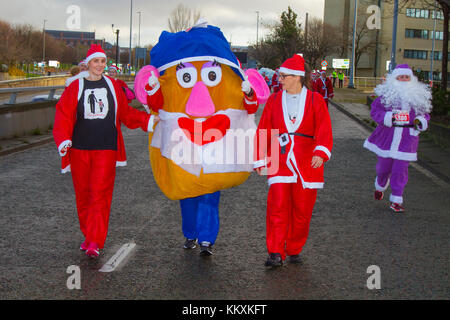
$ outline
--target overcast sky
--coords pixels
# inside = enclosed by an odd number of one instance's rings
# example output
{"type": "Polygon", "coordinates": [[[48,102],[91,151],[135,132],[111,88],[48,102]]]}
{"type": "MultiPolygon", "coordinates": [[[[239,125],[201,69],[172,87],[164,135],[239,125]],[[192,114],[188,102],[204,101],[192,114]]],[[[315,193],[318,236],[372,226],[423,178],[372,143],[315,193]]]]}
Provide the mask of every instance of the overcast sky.
{"type": "MultiPolygon", "coordinates": [[[[163,30],[168,30],[168,18],[173,10],[179,3],[201,12],[203,17],[212,25],[218,26],[233,45],[246,45],[256,43],[257,10],[259,13],[259,22],[279,21],[280,14],[290,6],[298,15],[298,22],[304,24],[306,12],[311,17],[323,18],[324,0],[192,0],[188,1],[172,0],[133,0],[133,6],[132,47],[137,44],[138,38],[139,16],[136,12],[141,11],[140,45],[156,44],[159,36],[163,30]]],[[[74,31],[95,31],[97,39],[104,39],[114,45],[116,39],[111,27],[114,23],[114,29],[120,29],[120,46],[129,47],[130,31],[130,0],[1,0],[0,19],[15,24],[30,24],[38,29],[42,29],[45,20],[46,29],[59,30],[69,30],[67,23],[71,14],[66,12],[71,5],[79,6],[80,12],[80,29],[74,31]]],[[[258,33],[260,38],[268,31],[260,24],[258,33]]]]}

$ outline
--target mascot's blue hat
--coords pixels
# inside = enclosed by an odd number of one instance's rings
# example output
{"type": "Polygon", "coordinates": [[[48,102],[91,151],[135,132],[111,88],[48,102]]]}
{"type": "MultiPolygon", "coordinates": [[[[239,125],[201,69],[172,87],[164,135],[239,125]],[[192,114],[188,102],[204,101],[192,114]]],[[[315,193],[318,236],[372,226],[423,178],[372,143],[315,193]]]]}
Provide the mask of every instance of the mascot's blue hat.
{"type": "Polygon", "coordinates": [[[162,74],[165,70],[182,62],[205,61],[215,61],[230,66],[237,75],[244,80],[244,73],[240,66],[239,61],[231,50],[230,45],[218,27],[207,25],[207,22],[201,19],[193,27],[186,30],[174,33],[163,31],[159,38],[158,42],[152,49],[150,53],[151,63],[162,74]]]}

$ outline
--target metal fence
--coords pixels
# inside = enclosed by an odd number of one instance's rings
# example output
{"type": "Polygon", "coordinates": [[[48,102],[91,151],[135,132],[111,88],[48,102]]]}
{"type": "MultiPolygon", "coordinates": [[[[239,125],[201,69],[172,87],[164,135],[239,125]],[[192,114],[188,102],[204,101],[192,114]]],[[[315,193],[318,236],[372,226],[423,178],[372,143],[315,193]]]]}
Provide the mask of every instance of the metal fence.
{"type": "Polygon", "coordinates": [[[6,94],[10,94],[9,102],[5,103],[6,104],[10,105],[12,104],[16,104],[16,100],[18,95],[23,93],[40,92],[48,92],[47,100],[51,100],[55,98],[55,94],[56,90],[63,89],[66,87],[64,86],[41,86],[39,87],[27,87],[5,88],[0,88],[0,96],[2,96],[6,94]]]}

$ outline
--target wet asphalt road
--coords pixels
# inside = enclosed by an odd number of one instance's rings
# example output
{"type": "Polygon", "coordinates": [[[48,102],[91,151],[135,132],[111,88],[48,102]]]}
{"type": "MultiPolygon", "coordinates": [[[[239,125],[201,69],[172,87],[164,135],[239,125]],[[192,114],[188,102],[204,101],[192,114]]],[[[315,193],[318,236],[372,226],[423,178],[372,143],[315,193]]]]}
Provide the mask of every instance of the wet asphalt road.
{"type": "Polygon", "coordinates": [[[265,213],[267,190],[266,179],[253,173],[245,183],[232,189],[222,191],[220,205],[221,227],[212,258],[201,258],[198,249],[187,251],[182,249],[183,241],[179,203],[165,198],[153,179],[148,158],[147,134],[139,130],[123,130],[129,166],[117,170],[108,237],[105,248],[98,259],[87,258],[78,248],[83,239],[79,230],[71,176],[59,174],[60,160],[54,143],[0,157],[0,299],[144,299],[207,300],[386,299],[449,299],[449,223],[450,189],[415,167],[410,167],[409,182],[404,193],[406,213],[394,215],[388,208],[388,200],[374,201],[373,194],[375,156],[361,147],[369,133],[330,105],[334,133],[334,147],[331,160],[326,166],[326,187],[319,192],[311,223],[309,239],[303,251],[304,265],[290,265],[274,270],[266,270],[263,265],[266,258],[265,235],[265,213]],[[113,273],[97,272],[122,245],[130,242],[136,243],[136,247],[113,273]],[[370,275],[366,269],[373,264],[380,268],[381,289],[368,290],[366,283],[370,275]],[[65,271],[72,265],[80,267],[81,289],[69,290],[66,284],[70,275],[65,271]]]}

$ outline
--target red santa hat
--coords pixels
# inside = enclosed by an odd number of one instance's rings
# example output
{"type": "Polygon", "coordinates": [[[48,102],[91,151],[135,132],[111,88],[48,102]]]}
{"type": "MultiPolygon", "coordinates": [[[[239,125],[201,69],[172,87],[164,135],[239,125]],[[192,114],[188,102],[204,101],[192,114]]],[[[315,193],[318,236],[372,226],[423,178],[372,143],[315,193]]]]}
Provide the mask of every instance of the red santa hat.
{"type": "Polygon", "coordinates": [[[112,69],[116,71],[117,73],[119,69],[118,68],[116,65],[110,65],[108,68],[108,70],[112,69]]]}
{"type": "Polygon", "coordinates": [[[78,66],[82,66],[80,65],[85,64],[86,66],[86,64],[85,60],[83,60],[79,62],[78,65],[78,66]]]}
{"type": "Polygon", "coordinates": [[[303,57],[299,54],[294,54],[292,57],[287,59],[281,66],[279,70],[280,73],[290,74],[292,75],[301,76],[305,76],[305,62],[303,57]]]}
{"type": "Polygon", "coordinates": [[[91,59],[99,57],[104,57],[106,60],[106,56],[107,57],[105,52],[100,45],[94,44],[93,43],[87,53],[87,56],[85,60],[85,63],[88,64],[88,63],[91,59]]]}

